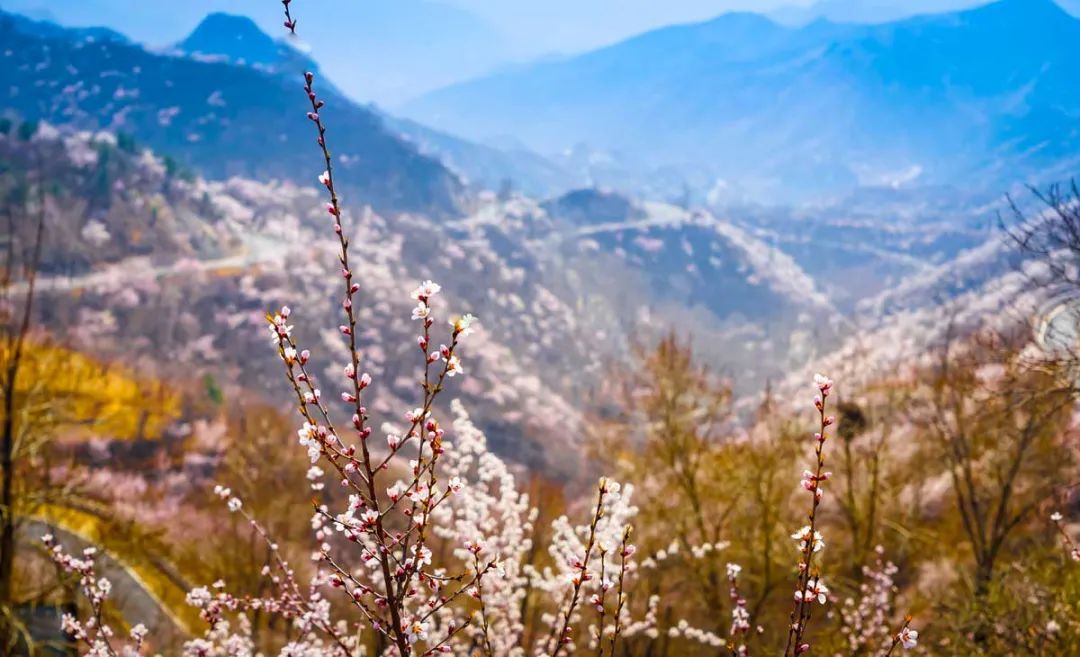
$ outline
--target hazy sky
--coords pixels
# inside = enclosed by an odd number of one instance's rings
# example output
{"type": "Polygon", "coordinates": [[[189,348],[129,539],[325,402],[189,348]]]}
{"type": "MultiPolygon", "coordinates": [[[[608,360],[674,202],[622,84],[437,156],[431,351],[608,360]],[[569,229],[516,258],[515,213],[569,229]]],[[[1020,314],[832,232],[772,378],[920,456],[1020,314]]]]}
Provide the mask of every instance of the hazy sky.
{"type": "Polygon", "coordinates": [[[783,6],[805,6],[813,4],[813,0],[522,0],[447,0],[452,4],[466,9],[487,20],[512,38],[543,44],[543,51],[573,51],[611,42],[659,26],[707,19],[729,11],[753,11],[765,13],[783,6]]]}

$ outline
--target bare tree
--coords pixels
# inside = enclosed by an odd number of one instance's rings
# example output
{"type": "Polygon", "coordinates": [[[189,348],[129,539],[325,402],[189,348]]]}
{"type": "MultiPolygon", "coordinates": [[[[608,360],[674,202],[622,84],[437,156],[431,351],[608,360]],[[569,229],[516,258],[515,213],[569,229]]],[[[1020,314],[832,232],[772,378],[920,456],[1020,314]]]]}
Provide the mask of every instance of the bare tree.
{"type": "Polygon", "coordinates": [[[9,624],[12,599],[12,578],[16,551],[15,483],[16,421],[20,372],[23,366],[27,340],[31,329],[36,280],[41,257],[45,228],[45,192],[40,165],[36,181],[22,180],[9,190],[3,204],[8,238],[4,251],[5,258],[0,273],[0,389],[3,416],[0,420],[0,607],[5,611],[0,621],[0,630],[9,624]],[[34,222],[29,244],[19,244],[18,222],[28,218],[34,222]],[[36,190],[36,200],[32,199],[31,190],[36,190]]]}
{"type": "Polygon", "coordinates": [[[1055,184],[1042,191],[1034,187],[1028,188],[1036,202],[1037,211],[1025,210],[1013,196],[1007,197],[1009,213],[1014,221],[1009,222],[1003,217],[999,217],[999,222],[1004,232],[1022,254],[1035,257],[1046,263],[1052,275],[1048,280],[1080,289],[1080,186],[1075,179],[1066,185],[1055,184]]]}
{"type": "Polygon", "coordinates": [[[1009,541],[1038,508],[1052,498],[1068,476],[1071,460],[1070,450],[1062,449],[1063,431],[1074,402],[1071,386],[1050,367],[1034,368],[1021,356],[1025,340],[1018,336],[1011,342],[1001,336],[978,335],[968,341],[947,339],[925,388],[917,392],[913,401],[914,421],[927,432],[932,460],[943,465],[950,482],[958,517],[974,563],[973,582],[976,597],[986,596],[995,577],[995,567],[1009,546],[1009,541]]]}

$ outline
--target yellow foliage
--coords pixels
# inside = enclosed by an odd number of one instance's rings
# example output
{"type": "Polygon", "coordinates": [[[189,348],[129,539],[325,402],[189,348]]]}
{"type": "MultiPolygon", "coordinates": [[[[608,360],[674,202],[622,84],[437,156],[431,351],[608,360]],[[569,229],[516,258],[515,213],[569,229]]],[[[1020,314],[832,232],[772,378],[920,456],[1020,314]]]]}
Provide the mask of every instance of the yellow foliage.
{"type": "Polygon", "coordinates": [[[63,505],[47,505],[40,508],[32,517],[60,531],[76,537],[85,544],[102,546],[117,565],[123,568],[129,578],[150,597],[154,600],[161,611],[175,627],[190,635],[201,625],[197,611],[186,603],[187,585],[179,582],[167,571],[176,567],[166,563],[164,568],[140,552],[138,545],[123,547],[110,540],[110,524],[102,515],[85,510],[63,505]]]}
{"type": "MultiPolygon", "coordinates": [[[[48,407],[55,423],[76,434],[95,435],[124,440],[140,438],[156,438],[168,423],[180,415],[181,401],[179,395],[166,389],[161,382],[144,380],[128,369],[112,364],[105,364],[79,352],[48,344],[29,342],[24,345],[23,359],[15,392],[30,407],[48,407]]],[[[10,357],[10,346],[0,344],[0,363],[6,363],[10,357]]]]}

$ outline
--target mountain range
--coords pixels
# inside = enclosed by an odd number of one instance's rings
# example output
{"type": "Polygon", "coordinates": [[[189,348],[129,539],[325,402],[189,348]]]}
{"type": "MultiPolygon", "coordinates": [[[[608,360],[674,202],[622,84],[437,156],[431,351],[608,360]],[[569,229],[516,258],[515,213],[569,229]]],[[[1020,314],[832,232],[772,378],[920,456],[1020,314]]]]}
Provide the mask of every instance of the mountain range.
{"type": "Polygon", "coordinates": [[[759,200],[787,200],[827,196],[862,186],[950,185],[986,189],[1024,179],[1060,175],[1076,165],[1080,134],[1080,85],[1076,85],[1075,62],[1080,60],[1080,21],[1050,0],[1002,0],[972,9],[871,25],[816,20],[800,27],[787,27],[755,14],[726,14],[707,22],[662,28],[587,54],[529,64],[432,92],[406,105],[402,111],[424,124],[481,141],[510,135],[544,155],[557,154],[582,143],[639,176],[661,168],[674,169],[702,194],[718,187],[759,200]]]}
{"type": "MultiPolygon", "coordinates": [[[[768,13],[769,17],[781,23],[795,25],[808,23],[821,18],[837,22],[860,23],[881,23],[900,20],[914,15],[953,12],[971,8],[985,2],[978,0],[820,0],[805,6],[792,6],[782,7],[768,13]]],[[[1080,16],[1080,0],[1054,0],[1058,5],[1075,16],[1080,16]]]]}
{"type": "MultiPolygon", "coordinates": [[[[269,39],[247,20],[211,18],[208,25],[180,44],[198,52],[152,51],[108,31],[65,28],[0,12],[0,39],[4,43],[0,88],[6,89],[5,113],[91,130],[107,129],[137,136],[139,140],[181,163],[216,177],[242,175],[264,179],[297,179],[322,170],[312,128],[304,119],[303,80],[298,69],[308,65],[306,58],[269,39]]],[[[343,191],[384,210],[442,213],[454,210],[464,190],[460,179],[435,158],[426,155],[385,126],[378,113],[346,99],[321,77],[317,87],[328,106],[323,110],[335,135],[337,165],[348,182],[343,191]]]]}
{"type": "MultiPolygon", "coordinates": [[[[351,97],[364,102],[394,103],[426,91],[484,73],[516,56],[524,43],[504,34],[474,12],[444,0],[381,0],[358,2],[351,0],[323,0],[303,14],[303,48],[312,54],[351,97]]],[[[221,12],[250,16],[264,31],[276,36],[281,31],[281,3],[256,0],[191,0],[181,3],[123,0],[0,0],[0,7],[8,11],[69,26],[107,25],[154,49],[174,44],[208,15],[221,12]]]]}

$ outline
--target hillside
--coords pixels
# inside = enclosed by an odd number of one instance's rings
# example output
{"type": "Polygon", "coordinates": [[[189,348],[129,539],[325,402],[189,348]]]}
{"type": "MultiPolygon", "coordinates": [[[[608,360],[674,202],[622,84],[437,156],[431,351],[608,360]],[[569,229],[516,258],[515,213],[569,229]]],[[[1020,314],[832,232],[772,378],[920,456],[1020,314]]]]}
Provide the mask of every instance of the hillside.
{"type": "MultiPolygon", "coordinates": [[[[263,179],[307,180],[311,171],[321,170],[316,151],[308,147],[313,138],[310,125],[296,119],[303,116],[301,81],[292,70],[280,73],[204,58],[155,53],[120,39],[103,38],[83,30],[68,30],[0,13],[0,37],[5,45],[0,87],[5,89],[7,113],[90,130],[107,129],[136,135],[142,142],[214,178],[240,175],[263,179]]],[[[419,153],[414,146],[387,130],[377,114],[344,99],[332,91],[326,92],[328,121],[336,131],[338,167],[349,181],[345,192],[386,211],[423,211],[436,214],[449,212],[460,202],[461,181],[436,160],[419,153]]]]}
{"type": "MultiPolygon", "coordinates": [[[[376,397],[379,412],[393,414],[413,390],[408,290],[411,281],[435,279],[444,286],[446,312],[474,312],[483,326],[466,359],[469,375],[460,393],[497,445],[513,445],[514,458],[558,474],[575,471],[577,442],[571,426],[550,437],[553,406],[564,423],[586,411],[583,396],[613,363],[626,359],[628,342],[681,326],[710,354],[740,372],[739,389],[750,390],[783,367],[806,356],[803,336],[828,330],[831,302],[792,259],[733,223],[665,204],[620,201],[625,213],[603,213],[589,200],[596,192],[580,192],[543,206],[525,196],[482,194],[474,212],[455,220],[435,220],[414,214],[391,219],[350,206],[349,221],[365,287],[363,337],[368,364],[384,386],[376,397]]],[[[262,339],[263,313],[287,300],[304,320],[303,340],[318,354],[332,359],[341,355],[332,295],[333,242],[313,188],[235,178],[220,183],[171,171],[159,156],[104,133],[72,132],[41,125],[29,142],[12,132],[0,138],[5,189],[25,185],[36,160],[47,160],[55,198],[50,200],[41,291],[43,319],[80,348],[126,357],[160,376],[163,363],[211,373],[220,380],[264,389],[275,360],[262,339]]]]}

